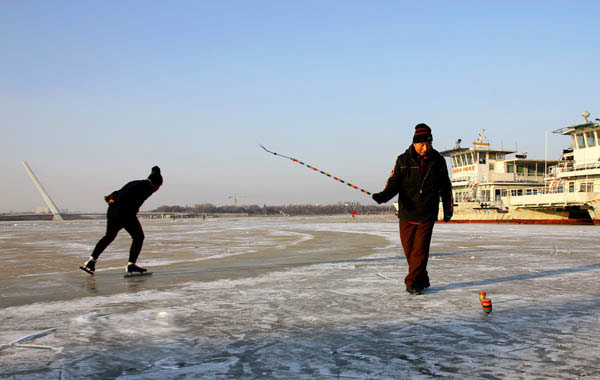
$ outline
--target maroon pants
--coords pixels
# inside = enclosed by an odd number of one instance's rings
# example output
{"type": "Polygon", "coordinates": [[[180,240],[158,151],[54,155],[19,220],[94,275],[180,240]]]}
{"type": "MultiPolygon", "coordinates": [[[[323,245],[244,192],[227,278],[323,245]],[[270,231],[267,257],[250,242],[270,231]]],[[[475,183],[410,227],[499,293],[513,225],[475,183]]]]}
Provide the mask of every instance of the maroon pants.
{"type": "Polygon", "coordinates": [[[399,228],[401,241],[408,265],[408,273],[405,279],[405,285],[422,289],[429,286],[429,277],[426,269],[428,261],[430,244],[435,221],[423,223],[411,223],[407,221],[399,220],[399,228]]]}

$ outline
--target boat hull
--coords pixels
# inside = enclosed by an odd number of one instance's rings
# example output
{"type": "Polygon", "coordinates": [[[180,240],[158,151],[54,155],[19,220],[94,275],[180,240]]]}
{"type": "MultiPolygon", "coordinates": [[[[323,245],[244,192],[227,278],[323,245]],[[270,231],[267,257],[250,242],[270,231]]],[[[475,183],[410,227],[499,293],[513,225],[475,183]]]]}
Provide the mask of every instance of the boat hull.
{"type": "Polygon", "coordinates": [[[589,209],[588,210],[590,214],[592,220],[595,225],[600,225],[600,199],[594,199],[588,202],[589,209]]]}
{"type": "MultiPolygon", "coordinates": [[[[527,208],[511,207],[503,209],[488,207],[477,202],[462,202],[454,207],[454,214],[451,223],[488,223],[497,224],[501,223],[520,224],[551,224],[574,225],[587,225],[596,224],[600,225],[600,203],[594,211],[598,210],[599,216],[589,210],[575,208],[558,207],[538,208],[527,208]]],[[[438,219],[443,219],[443,215],[441,211],[438,219]]]]}

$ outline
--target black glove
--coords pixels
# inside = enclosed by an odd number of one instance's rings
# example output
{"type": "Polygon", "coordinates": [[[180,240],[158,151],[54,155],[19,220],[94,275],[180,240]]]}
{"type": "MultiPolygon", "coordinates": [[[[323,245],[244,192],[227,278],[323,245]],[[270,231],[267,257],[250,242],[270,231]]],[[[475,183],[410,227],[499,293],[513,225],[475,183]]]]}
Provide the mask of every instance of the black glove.
{"type": "Polygon", "coordinates": [[[372,193],[372,198],[375,202],[379,204],[384,203],[383,197],[381,193],[374,193],[373,195],[372,193]]]}

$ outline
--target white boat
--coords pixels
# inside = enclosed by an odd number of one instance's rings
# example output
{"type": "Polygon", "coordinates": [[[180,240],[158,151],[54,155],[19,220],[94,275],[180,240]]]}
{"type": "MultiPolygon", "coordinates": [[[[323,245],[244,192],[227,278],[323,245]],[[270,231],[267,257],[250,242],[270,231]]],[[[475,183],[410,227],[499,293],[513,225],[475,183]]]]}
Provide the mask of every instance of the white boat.
{"type": "Polygon", "coordinates": [[[482,132],[471,147],[460,147],[460,139],[453,149],[440,152],[443,156],[448,157],[451,163],[451,175],[455,205],[453,222],[479,223],[540,223],[563,224],[600,224],[600,122],[589,122],[589,112],[584,112],[584,123],[559,129],[553,132],[566,136],[571,136],[571,147],[564,150],[560,160],[529,159],[526,154],[516,154],[515,150],[493,149],[485,140],[482,132]]]}

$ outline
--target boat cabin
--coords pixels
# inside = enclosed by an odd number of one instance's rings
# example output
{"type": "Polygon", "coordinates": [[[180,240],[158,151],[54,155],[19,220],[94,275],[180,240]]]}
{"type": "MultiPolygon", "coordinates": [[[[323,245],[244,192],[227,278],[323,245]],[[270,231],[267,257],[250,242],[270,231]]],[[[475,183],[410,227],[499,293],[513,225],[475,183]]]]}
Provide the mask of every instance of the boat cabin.
{"type": "Polygon", "coordinates": [[[544,187],[544,180],[549,166],[556,165],[557,161],[550,161],[534,159],[528,159],[526,153],[513,155],[517,151],[490,148],[490,144],[483,141],[481,133],[478,141],[474,142],[472,147],[460,147],[460,140],[453,149],[440,152],[443,156],[448,158],[451,164],[451,177],[455,202],[472,201],[480,202],[489,207],[499,207],[493,202],[501,202],[501,197],[531,194],[535,194],[544,187]]]}
{"type": "Polygon", "coordinates": [[[586,116],[586,121],[582,124],[564,127],[553,132],[564,135],[570,135],[572,139],[571,149],[572,151],[571,160],[575,162],[574,169],[577,170],[582,170],[586,168],[593,168],[600,167],[600,122],[593,123],[588,121],[586,116]]]}

